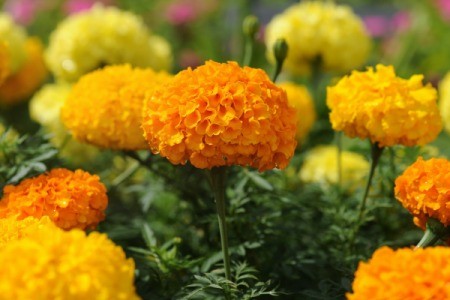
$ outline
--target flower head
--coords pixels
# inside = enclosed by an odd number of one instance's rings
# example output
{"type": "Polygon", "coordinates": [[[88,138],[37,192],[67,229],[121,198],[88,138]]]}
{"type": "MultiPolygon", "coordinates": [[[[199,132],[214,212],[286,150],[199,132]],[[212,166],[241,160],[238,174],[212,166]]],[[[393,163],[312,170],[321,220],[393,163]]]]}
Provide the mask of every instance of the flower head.
{"type": "MultiPolygon", "coordinates": [[[[338,184],[338,149],[334,146],[319,146],[308,152],[299,174],[300,179],[305,182],[315,182],[326,186],[330,184],[338,184]]],[[[362,155],[348,151],[341,151],[341,161],[342,165],[341,172],[341,178],[343,186],[352,188],[358,186],[366,176],[369,169],[369,163],[362,155]]]]}
{"type": "Polygon", "coordinates": [[[47,216],[60,227],[64,229],[81,228],[81,229],[94,228],[105,216],[104,211],[107,206],[108,200],[105,186],[99,181],[99,177],[80,170],[72,171],[65,169],[53,169],[49,173],[43,174],[33,178],[23,180],[17,185],[8,185],[3,188],[4,195],[0,202],[0,217],[16,216],[19,220],[31,216],[38,218],[47,216]]]}
{"type": "Polygon", "coordinates": [[[404,79],[397,77],[392,66],[377,65],[376,70],[369,68],[364,72],[353,71],[351,75],[343,77],[335,86],[327,88],[327,105],[331,109],[330,120],[334,130],[342,131],[350,137],[368,138],[374,143],[378,143],[380,147],[389,146],[400,144],[407,146],[423,145],[435,139],[441,130],[442,124],[436,102],[437,92],[430,84],[422,85],[423,75],[415,75],[408,79],[404,79]]]}
{"type": "Polygon", "coordinates": [[[45,131],[51,133],[52,136],[50,142],[59,149],[59,156],[77,165],[87,161],[91,161],[99,153],[98,148],[88,144],[80,142],[74,139],[60,120],[60,112],[65,100],[70,93],[72,85],[65,83],[59,82],[57,83],[44,85],[39,91],[35,93],[30,101],[29,106],[30,118],[38,123],[43,127],[45,131]]]}
{"type": "Polygon", "coordinates": [[[294,83],[290,82],[284,82],[277,85],[285,90],[286,90],[288,101],[291,106],[294,107],[297,113],[297,128],[296,137],[299,142],[303,141],[306,137],[311,129],[316,119],[316,114],[313,101],[310,94],[305,86],[298,85],[294,83]]]}
{"type": "Polygon", "coordinates": [[[27,59],[27,55],[25,47],[26,41],[27,36],[25,30],[21,27],[14,23],[13,19],[9,15],[5,13],[0,13],[0,40],[6,44],[7,48],[7,52],[9,57],[9,61],[10,73],[12,74],[16,72],[20,69],[27,59]]]}
{"type": "Polygon", "coordinates": [[[10,241],[0,249],[0,262],[2,269],[0,276],[0,293],[3,299],[48,299],[91,299],[95,300],[108,299],[136,300],[140,298],[136,294],[133,282],[135,265],[132,259],[127,259],[122,248],[116,245],[103,234],[95,232],[88,235],[79,229],[64,231],[51,224],[46,224],[32,229],[22,238],[10,241]]]}
{"type": "Polygon", "coordinates": [[[425,225],[428,218],[433,218],[437,219],[446,226],[450,225],[450,208],[448,204],[450,201],[450,161],[443,159],[439,159],[433,158],[425,161],[420,156],[417,161],[407,168],[402,175],[397,178],[395,182],[395,196],[401,203],[414,217],[415,224],[425,229],[425,225]]]}
{"type": "Polygon", "coordinates": [[[450,267],[448,263],[450,259],[450,248],[442,247],[436,247],[420,248],[415,250],[408,248],[393,250],[387,246],[376,250],[369,262],[360,262],[356,272],[353,284],[353,292],[346,295],[348,300],[362,300],[371,299],[375,300],[390,299],[438,299],[443,300],[450,299],[450,288],[448,284],[450,280],[450,267]]]}
{"type": "Polygon", "coordinates": [[[0,249],[12,241],[19,240],[30,235],[35,231],[49,224],[53,224],[51,220],[46,216],[39,219],[32,217],[28,217],[21,220],[18,220],[14,217],[0,218],[0,249]]]}
{"type": "Polygon", "coordinates": [[[8,105],[14,104],[31,96],[39,87],[46,78],[48,74],[48,72],[43,59],[43,47],[41,42],[36,38],[29,38],[26,43],[27,58],[21,69],[14,74],[10,75],[0,87],[0,103],[8,105]]]}
{"type": "Polygon", "coordinates": [[[284,38],[289,46],[289,51],[285,63],[285,67],[288,71],[299,74],[309,73],[314,62],[320,60],[322,67],[326,70],[344,72],[358,67],[364,63],[370,53],[371,41],[360,18],[356,16],[349,6],[337,5],[329,1],[303,1],[292,6],[282,13],[274,17],[267,26],[265,36],[269,59],[273,61],[272,47],[278,38],[284,38]]]}
{"type": "Polygon", "coordinates": [[[61,117],[64,124],[78,140],[87,142],[104,148],[135,150],[148,148],[140,128],[142,115],[142,109],[146,93],[150,93],[157,87],[170,79],[171,75],[164,72],[155,72],[150,69],[134,69],[127,65],[106,67],[83,76],[78,83],[74,85],[61,110],[61,117]]]}
{"type": "Polygon", "coordinates": [[[179,73],[161,89],[156,90],[152,97],[147,97],[144,109],[143,127],[146,138],[153,152],[158,153],[175,164],[183,164],[189,160],[195,167],[204,169],[218,166],[233,165],[251,166],[261,171],[277,167],[285,168],[293,154],[296,144],[295,138],[296,124],[295,110],[288,106],[286,94],[283,90],[272,83],[264,71],[247,67],[241,68],[236,62],[220,63],[209,61],[194,70],[190,68],[179,73]]]}
{"type": "Polygon", "coordinates": [[[113,7],[94,6],[91,10],[82,12],[71,16],[64,20],[50,36],[49,46],[46,52],[46,60],[51,70],[57,78],[69,81],[75,81],[83,75],[105,65],[128,63],[134,66],[145,67],[150,67],[156,70],[168,69],[172,61],[170,45],[162,38],[151,33],[139,17],[129,12],[123,11],[113,7]]]}

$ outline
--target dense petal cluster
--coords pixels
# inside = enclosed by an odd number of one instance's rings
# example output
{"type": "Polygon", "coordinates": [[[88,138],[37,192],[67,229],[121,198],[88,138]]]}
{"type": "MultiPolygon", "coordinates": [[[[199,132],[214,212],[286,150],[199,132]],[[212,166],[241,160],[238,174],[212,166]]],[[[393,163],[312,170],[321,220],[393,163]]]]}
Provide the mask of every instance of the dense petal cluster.
{"type": "Polygon", "coordinates": [[[60,227],[64,229],[81,228],[81,229],[94,228],[105,216],[104,211],[107,206],[108,200],[105,186],[99,181],[99,177],[80,170],[72,171],[65,169],[53,169],[48,173],[40,175],[36,177],[24,180],[17,185],[9,185],[5,186],[3,191],[4,195],[0,201],[0,217],[16,216],[18,220],[31,216],[38,218],[47,216],[60,227]]]}
{"type": "Polygon", "coordinates": [[[450,225],[450,160],[433,158],[428,160],[423,160],[420,156],[417,161],[407,168],[402,175],[397,178],[395,182],[395,196],[401,203],[414,217],[414,223],[424,229],[427,219],[431,217],[437,219],[446,226],[450,225]]]}
{"type": "Polygon", "coordinates": [[[269,59],[275,61],[272,52],[272,48],[277,39],[284,38],[289,46],[289,50],[284,66],[288,71],[299,74],[309,73],[313,64],[320,63],[325,70],[336,71],[348,71],[358,67],[364,63],[370,53],[371,41],[362,21],[353,12],[349,6],[337,5],[330,1],[303,1],[290,7],[281,14],[275,16],[266,27],[265,36],[269,59]]]}
{"type": "Polygon", "coordinates": [[[27,57],[21,68],[15,73],[6,78],[6,79],[0,87],[0,103],[7,104],[13,104],[18,102],[18,101],[26,99],[32,95],[39,87],[46,78],[48,73],[43,57],[43,44],[36,38],[29,38],[25,44],[25,48],[27,55],[27,57]]]}
{"type": "Polygon", "coordinates": [[[60,112],[65,100],[69,95],[71,90],[71,85],[62,82],[44,85],[39,91],[35,93],[30,101],[29,106],[30,118],[38,123],[48,132],[52,135],[50,140],[53,145],[59,149],[59,156],[73,163],[78,164],[92,160],[99,152],[97,148],[86,143],[79,142],[72,137],[60,119],[60,112]]]}
{"type": "Polygon", "coordinates": [[[146,149],[147,145],[143,136],[141,127],[142,111],[145,96],[170,79],[171,75],[165,72],[155,72],[150,69],[134,69],[127,65],[109,66],[85,75],[74,85],[61,110],[61,117],[64,124],[71,132],[75,138],[104,148],[134,150],[146,149]]]}
{"type": "Polygon", "coordinates": [[[64,231],[51,224],[47,224],[33,230],[20,239],[10,241],[0,249],[0,264],[2,268],[0,275],[0,292],[1,298],[10,300],[17,299],[87,299],[97,300],[110,299],[135,300],[140,298],[136,295],[134,284],[134,272],[135,266],[132,259],[127,259],[122,248],[116,245],[103,234],[95,232],[88,235],[79,229],[64,231]]]}
{"type": "Polygon", "coordinates": [[[450,266],[448,262],[450,259],[450,248],[445,247],[421,248],[415,250],[408,248],[394,250],[388,247],[383,247],[375,251],[369,262],[360,262],[356,272],[353,284],[353,292],[346,295],[348,300],[382,300],[386,299],[397,300],[421,300],[425,299],[442,300],[450,300],[450,266]]]}
{"type": "Polygon", "coordinates": [[[316,114],[314,104],[312,98],[310,94],[305,86],[298,85],[292,82],[284,82],[277,85],[282,88],[286,91],[288,99],[288,103],[293,107],[294,107],[297,113],[297,128],[296,137],[299,142],[303,141],[306,137],[311,129],[316,119],[316,114]]]}
{"type": "MultiPolygon", "coordinates": [[[[319,183],[323,185],[336,184],[338,183],[338,150],[336,146],[318,146],[308,152],[299,174],[300,179],[304,182],[312,182],[319,183]]],[[[344,187],[353,188],[362,183],[369,170],[370,164],[362,155],[348,151],[341,151],[341,182],[344,187]]]]}
{"type": "Polygon", "coordinates": [[[57,78],[69,81],[75,81],[81,76],[102,66],[114,64],[129,63],[134,66],[145,67],[150,67],[156,70],[170,69],[172,56],[170,47],[166,40],[151,33],[142,20],[137,15],[112,7],[94,6],[91,10],[72,15],[63,21],[50,36],[49,46],[46,52],[46,60],[50,69],[57,78]]]}
{"type": "Polygon", "coordinates": [[[23,28],[14,23],[13,19],[8,14],[4,13],[0,13],[0,41],[6,44],[7,50],[7,54],[9,62],[10,73],[12,74],[18,71],[26,61],[27,57],[25,46],[27,35],[23,28]]]}
{"type": "Polygon", "coordinates": [[[342,131],[350,137],[369,138],[373,143],[377,142],[380,147],[401,144],[406,146],[423,145],[434,140],[442,129],[442,122],[436,102],[437,92],[430,84],[422,85],[423,75],[415,75],[408,79],[404,79],[397,77],[392,66],[377,65],[376,70],[369,68],[364,72],[353,71],[351,75],[343,78],[334,86],[327,89],[327,105],[331,109],[330,120],[334,130],[342,131]]]}
{"type": "Polygon", "coordinates": [[[163,88],[156,90],[152,97],[147,98],[144,108],[143,129],[152,151],[165,157],[175,164],[183,164],[189,160],[195,167],[204,169],[218,166],[233,165],[251,166],[261,171],[277,167],[282,168],[286,167],[295,150],[296,111],[288,105],[286,93],[272,82],[263,70],[247,67],[241,68],[236,62],[220,63],[209,61],[195,70],[189,69],[180,72],[163,88]]]}
{"type": "Polygon", "coordinates": [[[444,128],[449,134],[450,132],[450,73],[448,73],[441,81],[439,84],[439,90],[440,96],[439,103],[439,107],[442,118],[443,124],[444,124],[444,128]]]}
{"type": "Polygon", "coordinates": [[[39,219],[32,217],[28,217],[21,220],[17,220],[13,215],[12,217],[0,218],[0,249],[10,242],[12,241],[19,240],[30,235],[35,231],[40,229],[49,224],[53,224],[51,220],[46,216],[39,219]]]}

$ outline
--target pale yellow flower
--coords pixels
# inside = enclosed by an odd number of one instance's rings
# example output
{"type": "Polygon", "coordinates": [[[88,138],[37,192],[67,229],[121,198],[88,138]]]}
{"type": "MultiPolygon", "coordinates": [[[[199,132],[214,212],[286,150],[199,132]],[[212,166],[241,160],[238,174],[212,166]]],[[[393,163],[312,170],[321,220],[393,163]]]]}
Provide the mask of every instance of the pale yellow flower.
{"type": "Polygon", "coordinates": [[[0,40],[6,43],[9,60],[10,73],[14,73],[20,69],[25,62],[27,55],[25,46],[27,35],[24,29],[18,25],[14,23],[13,19],[8,14],[4,13],[0,13],[0,40]]]}

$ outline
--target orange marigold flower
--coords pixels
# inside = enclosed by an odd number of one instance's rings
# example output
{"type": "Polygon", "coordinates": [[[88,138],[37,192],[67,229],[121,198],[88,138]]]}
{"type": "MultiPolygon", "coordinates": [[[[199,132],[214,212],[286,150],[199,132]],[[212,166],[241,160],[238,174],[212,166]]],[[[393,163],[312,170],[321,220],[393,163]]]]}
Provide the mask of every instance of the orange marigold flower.
{"type": "Polygon", "coordinates": [[[277,85],[286,90],[289,104],[294,107],[297,113],[297,126],[296,139],[300,142],[304,140],[308,134],[312,127],[316,119],[316,114],[314,104],[311,96],[306,87],[301,85],[296,84],[292,82],[284,82],[277,85]]]}
{"type": "Polygon", "coordinates": [[[147,97],[144,107],[143,129],[152,151],[165,157],[174,164],[185,164],[188,159],[195,167],[202,169],[228,165],[238,165],[255,167],[261,171],[274,168],[285,168],[293,154],[296,146],[295,136],[296,128],[296,111],[288,106],[286,93],[272,82],[263,70],[247,67],[241,68],[236,62],[220,63],[209,61],[194,70],[190,68],[179,73],[163,88],[156,90],[152,97],[147,97]]]}
{"type": "Polygon", "coordinates": [[[51,224],[53,224],[51,220],[46,216],[45,216],[40,219],[33,217],[28,217],[21,220],[17,220],[15,216],[4,218],[0,218],[0,249],[9,242],[22,239],[24,237],[29,236],[30,232],[38,230],[44,226],[51,224]]]}
{"type": "Polygon", "coordinates": [[[428,299],[443,300],[450,299],[450,266],[448,262],[450,259],[450,248],[444,247],[436,247],[420,248],[415,250],[408,248],[394,250],[388,247],[382,247],[376,251],[368,262],[360,262],[356,272],[353,284],[353,292],[346,295],[348,300],[383,300],[387,299],[394,300],[415,300],[428,299]]]}
{"type": "Polygon", "coordinates": [[[404,79],[397,77],[392,66],[377,65],[376,70],[370,68],[365,72],[353,71],[351,75],[343,78],[334,86],[327,89],[327,105],[331,109],[330,120],[334,130],[342,131],[350,137],[369,138],[373,143],[377,142],[380,147],[401,144],[406,146],[423,145],[435,139],[442,128],[442,123],[437,105],[437,92],[430,84],[422,85],[423,75],[415,75],[408,79],[404,79]]]}
{"type": "Polygon", "coordinates": [[[165,72],[156,72],[150,69],[133,68],[129,65],[119,65],[106,67],[83,76],[73,87],[61,110],[61,118],[65,126],[69,129],[76,139],[106,148],[131,150],[148,149],[140,127],[141,123],[143,102],[146,94],[151,92],[158,86],[168,80],[172,76],[165,72]]]}
{"type": "Polygon", "coordinates": [[[395,196],[401,203],[414,217],[414,221],[416,225],[424,229],[427,219],[431,217],[437,219],[446,226],[450,225],[450,161],[443,159],[439,159],[433,158],[425,161],[421,156],[417,161],[407,168],[402,175],[397,178],[395,182],[395,196]]]}
{"type": "Polygon", "coordinates": [[[18,240],[12,241],[0,248],[0,264],[2,268],[0,275],[0,291],[1,299],[78,299],[101,300],[107,299],[128,300],[136,300],[140,299],[135,290],[134,281],[135,264],[133,260],[127,258],[122,248],[116,245],[104,234],[93,232],[88,235],[79,229],[64,231],[51,224],[47,224],[31,230],[23,237],[18,240]]]}
{"type": "Polygon", "coordinates": [[[0,217],[16,216],[20,220],[30,216],[38,218],[47,216],[60,227],[64,229],[81,228],[81,229],[94,228],[105,216],[104,211],[107,206],[108,200],[105,187],[99,180],[98,175],[93,175],[81,170],[72,171],[65,169],[53,169],[49,173],[40,175],[36,177],[24,180],[17,185],[8,185],[4,187],[4,193],[3,197],[0,201],[0,217]]]}
{"type": "Polygon", "coordinates": [[[0,87],[0,103],[8,105],[14,104],[31,96],[39,87],[46,78],[48,74],[48,71],[45,65],[43,57],[43,46],[39,39],[35,38],[29,38],[26,43],[27,58],[23,66],[15,73],[9,76],[0,87]]]}

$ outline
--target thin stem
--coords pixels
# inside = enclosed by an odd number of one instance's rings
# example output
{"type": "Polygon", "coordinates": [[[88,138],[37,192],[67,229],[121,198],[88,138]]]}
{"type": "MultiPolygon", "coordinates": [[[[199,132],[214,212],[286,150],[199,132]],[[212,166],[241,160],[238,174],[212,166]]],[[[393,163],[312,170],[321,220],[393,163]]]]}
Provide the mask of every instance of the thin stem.
{"type": "Polygon", "coordinates": [[[283,62],[279,63],[277,61],[274,72],[272,76],[272,81],[275,82],[276,82],[276,81],[278,77],[281,72],[283,64],[283,62]]]}
{"type": "Polygon", "coordinates": [[[222,252],[225,271],[225,275],[227,280],[231,281],[231,273],[228,241],[228,237],[226,219],[225,187],[226,167],[214,167],[209,171],[210,177],[210,181],[211,187],[213,191],[216,204],[218,218],[222,252]]]}
{"type": "Polygon", "coordinates": [[[250,37],[247,37],[245,42],[244,57],[243,62],[243,66],[250,66],[252,60],[253,54],[254,43],[254,39],[250,37]]]}
{"type": "Polygon", "coordinates": [[[435,244],[440,238],[440,237],[433,232],[428,228],[427,228],[423,236],[419,242],[416,246],[415,249],[422,248],[426,246],[430,246],[435,244]]]}

